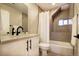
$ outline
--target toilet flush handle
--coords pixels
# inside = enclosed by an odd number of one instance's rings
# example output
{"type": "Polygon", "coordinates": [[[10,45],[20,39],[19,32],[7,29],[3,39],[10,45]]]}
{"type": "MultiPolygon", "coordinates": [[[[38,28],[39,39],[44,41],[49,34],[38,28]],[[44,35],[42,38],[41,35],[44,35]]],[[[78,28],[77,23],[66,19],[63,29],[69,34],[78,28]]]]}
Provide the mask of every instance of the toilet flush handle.
{"type": "Polygon", "coordinates": [[[75,35],[77,36],[73,36],[79,39],[79,34],[75,35]]]}

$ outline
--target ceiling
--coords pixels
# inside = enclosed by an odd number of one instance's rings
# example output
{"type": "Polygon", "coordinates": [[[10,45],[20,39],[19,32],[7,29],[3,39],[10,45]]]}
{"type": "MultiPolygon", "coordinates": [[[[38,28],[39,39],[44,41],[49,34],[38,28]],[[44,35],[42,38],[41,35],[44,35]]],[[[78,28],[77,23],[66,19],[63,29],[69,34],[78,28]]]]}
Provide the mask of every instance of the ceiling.
{"type": "Polygon", "coordinates": [[[20,11],[26,14],[28,13],[28,9],[26,5],[23,3],[8,3],[10,4],[6,4],[8,5],[19,10],[20,11]]]}
{"type": "MultiPolygon", "coordinates": [[[[44,11],[46,11],[57,8],[57,7],[62,6],[66,4],[67,5],[67,3],[57,3],[54,5],[51,4],[53,3],[36,3],[36,5],[42,9],[44,11]]],[[[9,3],[7,4],[6,2],[6,4],[19,10],[26,14],[28,14],[28,7],[23,3],[9,3]]],[[[64,6],[64,8],[68,7],[66,6],[64,6]]]]}
{"type": "Polygon", "coordinates": [[[42,10],[46,11],[57,8],[57,7],[62,6],[68,3],[57,3],[54,5],[51,4],[53,3],[37,3],[37,4],[42,10]]]}

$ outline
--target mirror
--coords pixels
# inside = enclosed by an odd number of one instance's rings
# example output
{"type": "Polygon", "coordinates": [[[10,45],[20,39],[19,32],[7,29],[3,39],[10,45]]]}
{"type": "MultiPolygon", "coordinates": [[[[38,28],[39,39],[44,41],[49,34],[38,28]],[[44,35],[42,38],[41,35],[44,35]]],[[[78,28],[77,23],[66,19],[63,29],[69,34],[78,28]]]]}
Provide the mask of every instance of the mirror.
{"type": "Polygon", "coordinates": [[[7,34],[7,32],[10,32],[10,25],[12,25],[15,29],[16,30],[18,26],[22,26],[24,30],[24,32],[27,32],[28,30],[28,13],[27,15],[28,11],[27,13],[28,9],[27,6],[22,3],[8,3],[4,4],[5,3],[1,4],[0,5],[0,30],[1,34],[7,34]]]}
{"type": "Polygon", "coordinates": [[[28,16],[29,15],[22,13],[22,25],[24,29],[24,32],[28,32],[28,16]]]}
{"type": "Polygon", "coordinates": [[[0,23],[1,27],[1,34],[7,34],[5,33],[9,32],[9,28],[10,22],[9,24],[10,19],[9,15],[10,17],[10,13],[6,10],[2,9],[0,11],[0,21],[1,25],[0,23]]]}

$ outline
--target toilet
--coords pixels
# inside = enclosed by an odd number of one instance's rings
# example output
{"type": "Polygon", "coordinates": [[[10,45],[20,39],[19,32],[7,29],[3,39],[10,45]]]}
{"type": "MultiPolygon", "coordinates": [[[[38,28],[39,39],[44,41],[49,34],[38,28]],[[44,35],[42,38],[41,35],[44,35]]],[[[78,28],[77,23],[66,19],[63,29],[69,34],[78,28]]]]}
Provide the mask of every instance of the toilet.
{"type": "Polygon", "coordinates": [[[39,44],[40,50],[41,48],[42,56],[47,56],[47,51],[49,48],[49,43],[43,43],[43,42],[39,44]]]}

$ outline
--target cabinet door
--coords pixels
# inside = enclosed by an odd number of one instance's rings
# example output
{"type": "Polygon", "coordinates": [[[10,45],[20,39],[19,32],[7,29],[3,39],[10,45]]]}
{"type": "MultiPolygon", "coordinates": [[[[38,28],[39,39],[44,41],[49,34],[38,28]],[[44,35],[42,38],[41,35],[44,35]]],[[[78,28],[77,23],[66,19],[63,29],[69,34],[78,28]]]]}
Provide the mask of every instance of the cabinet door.
{"type": "Polygon", "coordinates": [[[39,37],[33,37],[29,39],[29,55],[32,56],[39,56],[39,37]]]}
{"type": "Polygon", "coordinates": [[[1,55],[8,55],[11,56],[9,55],[16,56],[23,56],[28,55],[27,48],[27,46],[26,41],[28,40],[20,40],[16,41],[8,43],[2,45],[2,51],[1,55]]]}

